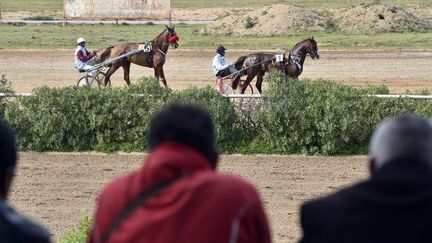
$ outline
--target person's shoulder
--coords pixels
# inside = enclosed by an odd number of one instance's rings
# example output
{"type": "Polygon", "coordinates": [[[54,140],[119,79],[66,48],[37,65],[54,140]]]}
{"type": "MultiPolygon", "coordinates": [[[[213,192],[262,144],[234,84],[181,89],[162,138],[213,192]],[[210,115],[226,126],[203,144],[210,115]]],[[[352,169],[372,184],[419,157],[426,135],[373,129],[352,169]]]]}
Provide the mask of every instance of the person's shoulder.
{"type": "Polygon", "coordinates": [[[29,218],[18,213],[7,205],[3,204],[1,206],[1,216],[0,229],[2,235],[7,235],[8,240],[12,240],[15,242],[50,242],[50,233],[47,229],[40,225],[35,222],[29,218]]]}
{"type": "Polygon", "coordinates": [[[335,212],[341,212],[345,210],[350,210],[350,208],[358,203],[357,199],[359,199],[358,194],[365,190],[368,184],[367,180],[366,182],[362,182],[340,190],[331,194],[315,199],[309,201],[305,203],[301,206],[301,212],[309,212],[312,214],[324,214],[328,213],[332,214],[335,212]]]}
{"type": "Polygon", "coordinates": [[[134,180],[135,177],[138,176],[139,170],[135,171],[133,171],[129,173],[119,176],[115,178],[104,187],[101,192],[101,196],[106,195],[116,195],[123,194],[124,191],[128,190],[128,186],[130,183],[130,181],[134,180]]]}

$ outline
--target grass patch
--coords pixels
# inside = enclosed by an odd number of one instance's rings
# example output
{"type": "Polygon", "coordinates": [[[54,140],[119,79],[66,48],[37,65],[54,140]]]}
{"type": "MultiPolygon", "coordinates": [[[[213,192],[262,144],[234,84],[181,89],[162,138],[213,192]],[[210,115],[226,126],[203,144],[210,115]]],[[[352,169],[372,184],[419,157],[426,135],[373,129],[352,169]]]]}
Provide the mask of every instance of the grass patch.
{"type": "Polygon", "coordinates": [[[50,21],[54,20],[54,17],[50,16],[30,16],[32,17],[27,17],[22,20],[29,20],[44,21],[50,21]]]}
{"type": "Polygon", "coordinates": [[[63,2],[65,1],[59,0],[1,0],[1,2],[2,10],[11,11],[32,11],[36,12],[47,11],[62,11],[63,9],[63,2]]]}
{"type": "Polygon", "coordinates": [[[79,223],[79,224],[76,228],[72,229],[64,236],[59,240],[59,243],[70,243],[75,242],[82,243],[87,242],[88,236],[91,230],[92,224],[92,218],[87,216],[79,223]]]}
{"type": "MultiPolygon", "coordinates": [[[[292,34],[288,36],[246,37],[228,36],[197,35],[197,29],[202,29],[204,25],[177,25],[176,30],[181,37],[180,48],[214,49],[214,47],[222,43],[229,49],[250,49],[254,50],[279,49],[289,50],[298,41],[313,35],[318,42],[319,50],[350,49],[387,49],[391,50],[404,49],[427,49],[432,47],[432,32],[422,33],[386,33],[373,35],[353,34],[346,34],[334,32],[320,33],[305,32],[292,34]]],[[[139,42],[152,39],[165,29],[163,25],[147,25],[143,26],[127,25],[114,26],[110,25],[70,25],[66,27],[51,24],[43,25],[25,25],[21,26],[7,25],[0,25],[0,32],[9,34],[0,36],[0,48],[14,49],[19,48],[54,49],[74,49],[77,36],[82,36],[87,39],[90,48],[104,48],[120,42],[139,42]]]]}

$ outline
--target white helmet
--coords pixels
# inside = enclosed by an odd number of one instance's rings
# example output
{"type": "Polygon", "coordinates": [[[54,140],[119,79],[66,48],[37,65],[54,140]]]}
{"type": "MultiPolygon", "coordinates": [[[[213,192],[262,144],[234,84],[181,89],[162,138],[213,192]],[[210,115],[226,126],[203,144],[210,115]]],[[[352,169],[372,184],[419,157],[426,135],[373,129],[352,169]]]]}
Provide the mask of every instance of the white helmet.
{"type": "Polygon", "coordinates": [[[81,37],[77,39],[77,44],[79,44],[86,41],[85,40],[85,39],[81,37]]]}

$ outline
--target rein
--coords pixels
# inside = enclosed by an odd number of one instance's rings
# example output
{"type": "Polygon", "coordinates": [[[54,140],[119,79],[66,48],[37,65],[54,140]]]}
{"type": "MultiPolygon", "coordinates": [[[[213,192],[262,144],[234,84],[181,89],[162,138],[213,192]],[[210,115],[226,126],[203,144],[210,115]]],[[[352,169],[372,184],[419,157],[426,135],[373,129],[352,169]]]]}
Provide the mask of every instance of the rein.
{"type": "Polygon", "coordinates": [[[165,56],[166,56],[166,52],[165,54],[160,48],[157,48],[158,51],[165,56]]]}

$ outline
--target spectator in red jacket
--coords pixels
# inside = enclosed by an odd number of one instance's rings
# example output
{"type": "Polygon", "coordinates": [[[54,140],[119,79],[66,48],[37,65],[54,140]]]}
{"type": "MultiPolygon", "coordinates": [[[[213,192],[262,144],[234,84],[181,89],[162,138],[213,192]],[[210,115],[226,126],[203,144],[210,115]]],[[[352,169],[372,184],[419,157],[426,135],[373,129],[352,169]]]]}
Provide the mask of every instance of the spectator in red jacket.
{"type": "Polygon", "coordinates": [[[201,109],[191,105],[173,104],[156,114],[150,124],[148,143],[151,151],[146,159],[143,167],[129,174],[117,178],[106,187],[99,197],[95,214],[93,228],[88,241],[94,243],[105,242],[198,243],[271,243],[269,228],[260,198],[254,186],[238,177],[220,174],[216,172],[218,157],[213,124],[209,115],[201,109]]]}

